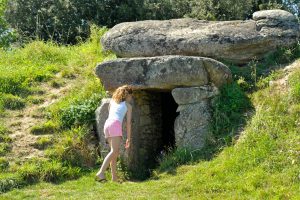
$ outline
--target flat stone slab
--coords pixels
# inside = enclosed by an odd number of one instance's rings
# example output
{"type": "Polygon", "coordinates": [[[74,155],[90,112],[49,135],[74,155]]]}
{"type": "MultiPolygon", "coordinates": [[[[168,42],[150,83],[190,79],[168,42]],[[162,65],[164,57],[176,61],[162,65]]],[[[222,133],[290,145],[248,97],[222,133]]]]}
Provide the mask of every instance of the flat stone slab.
{"type": "Polygon", "coordinates": [[[218,87],[231,81],[232,77],[231,72],[227,66],[215,60],[208,58],[188,56],[178,56],[173,56],[144,57],[140,58],[122,58],[101,63],[96,67],[95,72],[100,79],[105,89],[111,91],[125,84],[131,85],[135,89],[148,89],[167,90],[171,90],[177,87],[186,87],[206,85],[206,84],[211,83],[218,87]]]}
{"type": "Polygon", "coordinates": [[[176,88],[171,91],[172,95],[175,101],[178,105],[185,104],[190,104],[199,102],[205,99],[208,99],[213,97],[219,94],[219,90],[215,87],[209,86],[201,86],[199,87],[190,87],[176,88]]]}
{"type": "Polygon", "coordinates": [[[242,64],[247,63],[255,58],[259,59],[268,53],[276,49],[276,47],[286,47],[296,43],[299,38],[299,24],[295,16],[286,11],[280,10],[268,10],[253,13],[253,20],[239,21],[207,21],[188,18],[165,20],[151,20],[132,22],[127,22],[118,24],[111,29],[101,38],[101,42],[105,50],[111,50],[120,57],[148,57],[164,55],[175,55],[200,56],[213,58],[221,61],[226,60],[238,64],[242,64]]]}

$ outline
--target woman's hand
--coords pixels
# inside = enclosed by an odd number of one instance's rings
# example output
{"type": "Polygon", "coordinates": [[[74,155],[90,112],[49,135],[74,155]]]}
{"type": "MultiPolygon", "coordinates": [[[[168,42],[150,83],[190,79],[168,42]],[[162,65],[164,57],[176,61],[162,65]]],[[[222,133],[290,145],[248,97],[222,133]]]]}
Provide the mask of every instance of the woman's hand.
{"type": "Polygon", "coordinates": [[[130,140],[128,138],[126,141],[125,148],[129,148],[130,144],[130,140]]]}

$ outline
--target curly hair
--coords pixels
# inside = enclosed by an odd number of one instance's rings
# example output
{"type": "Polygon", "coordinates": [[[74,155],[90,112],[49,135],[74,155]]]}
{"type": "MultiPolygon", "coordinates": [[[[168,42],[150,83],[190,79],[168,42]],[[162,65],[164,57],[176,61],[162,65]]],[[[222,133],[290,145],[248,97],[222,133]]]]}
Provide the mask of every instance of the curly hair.
{"type": "Polygon", "coordinates": [[[121,101],[125,101],[126,97],[131,94],[133,93],[132,87],[128,85],[124,85],[119,87],[113,92],[112,99],[114,100],[118,103],[123,102],[121,101]]]}

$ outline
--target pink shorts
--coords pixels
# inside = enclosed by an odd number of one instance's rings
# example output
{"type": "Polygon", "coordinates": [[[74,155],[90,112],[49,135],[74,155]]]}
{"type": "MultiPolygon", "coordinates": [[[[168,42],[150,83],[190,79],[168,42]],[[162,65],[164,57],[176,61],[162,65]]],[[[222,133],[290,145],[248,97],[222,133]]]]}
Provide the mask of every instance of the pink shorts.
{"type": "Polygon", "coordinates": [[[116,119],[108,119],[105,121],[104,128],[104,132],[105,138],[118,136],[122,136],[122,126],[120,121],[116,119]]]}

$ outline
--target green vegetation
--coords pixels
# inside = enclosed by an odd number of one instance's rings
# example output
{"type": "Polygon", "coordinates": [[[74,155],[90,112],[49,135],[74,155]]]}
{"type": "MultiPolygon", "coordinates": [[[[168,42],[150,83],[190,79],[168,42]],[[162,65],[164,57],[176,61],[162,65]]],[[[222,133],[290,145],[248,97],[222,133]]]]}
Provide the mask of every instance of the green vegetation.
{"type": "Polygon", "coordinates": [[[23,109],[26,105],[26,104],[25,100],[17,96],[15,96],[11,94],[0,94],[1,95],[0,100],[0,109],[9,109],[14,110],[23,109]]]}
{"type": "MultiPolygon", "coordinates": [[[[0,156],[4,156],[10,151],[11,147],[10,145],[11,143],[12,142],[10,137],[9,136],[9,131],[5,126],[0,123],[0,156]]],[[[1,163],[0,165],[2,165],[1,163]]],[[[0,168],[2,168],[1,166],[0,168]]]]}
{"type": "Polygon", "coordinates": [[[6,158],[2,157],[0,157],[0,172],[3,172],[7,170],[9,166],[9,163],[6,158]]]}
{"type": "Polygon", "coordinates": [[[49,148],[47,151],[48,156],[53,159],[59,160],[66,165],[77,166],[85,168],[94,167],[98,156],[95,146],[89,147],[90,142],[95,139],[91,134],[88,128],[84,126],[80,126],[77,128],[73,128],[70,130],[65,131],[61,133],[60,138],[55,140],[53,147],[49,148]]]}
{"type": "MultiPolygon", "coordinates": [[[[103,53],[99,44],[99,39],[106,30],[93,26],[91,30],[91,37],[86,42],[73,46],[60,46],[52,42],[33,41],[22,48],[17,48],[10,51],[1,51],[0,70],[6,73],[0,74],[0,83],[1,99],[6,99],[11,98],[9,102],[10,107],[6,106],[2,106],[1,115],[6,116],[9,109],[20,109],[22,106],[20,102],[27,106],[34,104],[38,104],[50,98],[43,89],[44,85],[54,87],[63,86],[63,82],[68,82],[69,89],[65,92],[63,97],[54,97],[59,99],[53,104],[45,108],[41,108],[37,111],[31,114],[39,118],[45,117],[47,121],[35,125],[31,127],[30,132],[35,135],[51,134],[53,137],[42,136],[32,145],[36,148],[46,151],[47,155],[43,160],[36,159],[23,162],[16,162],[11,165],[4,157],[1,161],[1,169],[3,172],[0,184],[0,191],[3,192],[14,188],[23,186],[41,181],[58,182],[79,177],[96,164],[99,159],[96,147],[90,145],[92,141],[96,140],[91,132],[92,130],[94,111],[99,104],[101,99],[105,94],[99,80],[94,73],[94,68],[97,63],[107,59],[113,59],[115,56],[109,53],[103,53]]],[[[9,131],[5,128],[1,126],[0,133],[0,156],[5,156],[10,149],[10,139],[8,135],[9,131]]]]}
{"type": "MultiPolygon", "coordinates": [[[[299,68],[289,77],[287,89],[282,91],[280,86],[272,85],[256,90],[249,94],[249,100],[255,109],[251,119],[249,118],[239,139],[235,138],[231,143],[224,147],[220,153],[216,155],[210,160],[200,160],[192,163],[188,162],[195,154],[179,149],[176,154],[167,156],[161,163],[161,170],[168,172],[154,171],[151,179],[141,182],[126,182],[120,185],[112,182],[102,184],[95,182],[93,178],[95,171],[77,180],[65,182],[59,185],[43,183],[27,187],[21,190],[15,190],[2,195],[2,198],[16,199],[29,198],[38,198],[47,187],[47,194],[56,198],[88,199],[93,198],[116,199],[126,198],[131,199],[165,199],[169,198],[190,199],[214,198],[231,199],[268,199],[272,198],[279,199],[300,198],[298,190],[300,181],[299,176],[300,161],[299,156],[299,122],[300,112],[299,85],[300,72],[299,68]],[[168,167],[176,165],[171,172],[168,167]],[[178,166],[183,163],[190,165],[178,166]]],[[[229,105],[243,105],[234,101],[230,101],[229,105]]],[[[227,89],[225,94],[232,94],[231,90],[227,89]]],[[[237,85],[231,87],[236,89],[237,85]]]]}
{"type": "MultiPolygon", "coordinates": [[[[125,197],[131,199],[163,198],[186,199],[217,198],[232,199],[236,198],[247,199],[251,198],[258,199],[297,197],[299,186],[299,140],[300,86],[299,82],[300,70],[296,71],[288,80],[288,87],[283,90],[269,83],[284,76],[283,71],[279,69],[280,65],[292,61],[300,56],[299,44],[291,49],[281,49],[269,55],[262,61],[253,60],[246,68],[230,65],[234,75],[234,82],[221,88],[219,96],[214,99],[212,133],[207,149],[203,151],[180,149],[164,153],[159,159],[160,165],[153,171],[150,179],[142,182],[133,182],[127,181],[121,185],[109,182],[104,185],[93,181],[96,168],[103,161],[98,154],[93,133],[94,112],[105,94],[103,87],[94,73],[95,64],[116,57],[112,53],[102,53],[99,39],[107,29],[94,26],[88,30],[91,34],[86,42],[82,42],[81,36],[76,38],[77,46],[61,46],[54,42],[32,41],[10,50],[0,50],[0,71],[5,73],[0,74],[0,116],[6,116],[9,112],[44,102],[50,98],[58,100],[49,106],[41,108],[34,115],[41,118],[45,117],[45,121],[31,127],[31,133],[40,137],[33,145],[36,149],[45,150],[45,158],[34,159],[12,163],[5,157],[12,147],[8,129],[0,124],[0,192],[4,193],[0,198],[11,199],[40,198],[47,188],[47,195],[60,199],[67,198],[78,199],[91,198],[118,199],[125,197]],[[57,90],[66,85],[67,90],[61,95],[54,94],[48,96],[44,88],[57,90]],[[42,134],[52,134],[48,138],[42,134]],[[71,181],[65,180],[78,179],[71,181]]],[[[156,10],[143,18],[175,17],[188,12],[199,14],[198,18],[213,19],[226,19],[243,18],[249,14],[250,5],[248,1],[236,1],[237,7],[221,2],[207,0],[208,4],[216,9],[208,11],[209,7],[197,6],[203,10],[198,12],[196,8],[183,7],[184,1],[173,1],[174,5],[167,1],[157,3],[146,2],[148,10],[156,10]],[[238,8],[240,12],[229,10],[238,8]],[[164,17],[165,9],[169,10],[164,17]]],[[[128,176],[119,159],[118,168],[121,179],[127,180],[128,176]]],[[[116,12],[130,10],[125,2],[116,12]]],[[[70,41],[64,37],[57,41],[70,41]]],[[[119,16],[118,21],[127,20],[119,16]]],[[[36,33],[42,39],[42,32],[36,33]]],[[[279,3],[274,1],[271,7],[279,3]]],[[[109,171],[106,178],[110,178],[109,171]]]]}
{"type": "Polygon", "coordinates": [[[41,137],[32,145],[36,148],[42,150],[47,148],[48,147],[53,144],[53,139],[51,137],[43,136],[45,137],[41,137]]]}
{"type": "MultiPolygon", "coordinates": [[[[156,19],[160,20],[187,17],[209,20],[226,20],[249,19],[254,11],[277,8],[287,10],[299,16],[299,6],[298,1],[292,0],[224,0],[220,1],[212,0],[134,0],[112,1],[102,1],[94,0],[84,1],[80,0],[58,1],[26,0],[13,0],[9,1],[5,0],[1,0],[0,9],[0,17],[18,32],[20,41],[25,41],[31,39],[51,40],[59,43],[70,44],[80,43],[88,38],[90,34],[90,24],[96,24],[99,26],[104,26],[111,27],[119,23],[124,22],[141,20],[156,19]]],[[[5,37],[13,39],[15,37],[5,37]]]]}
{"type": "Polygon", "coordinates": [[[58,132],[58,126],[51,121],[47,121],[49,122],[46,122],[42,124],[33,126],[30,131],[31,133],[35,135],[46,134],[54,134],[57,130],[58,132]]]}

